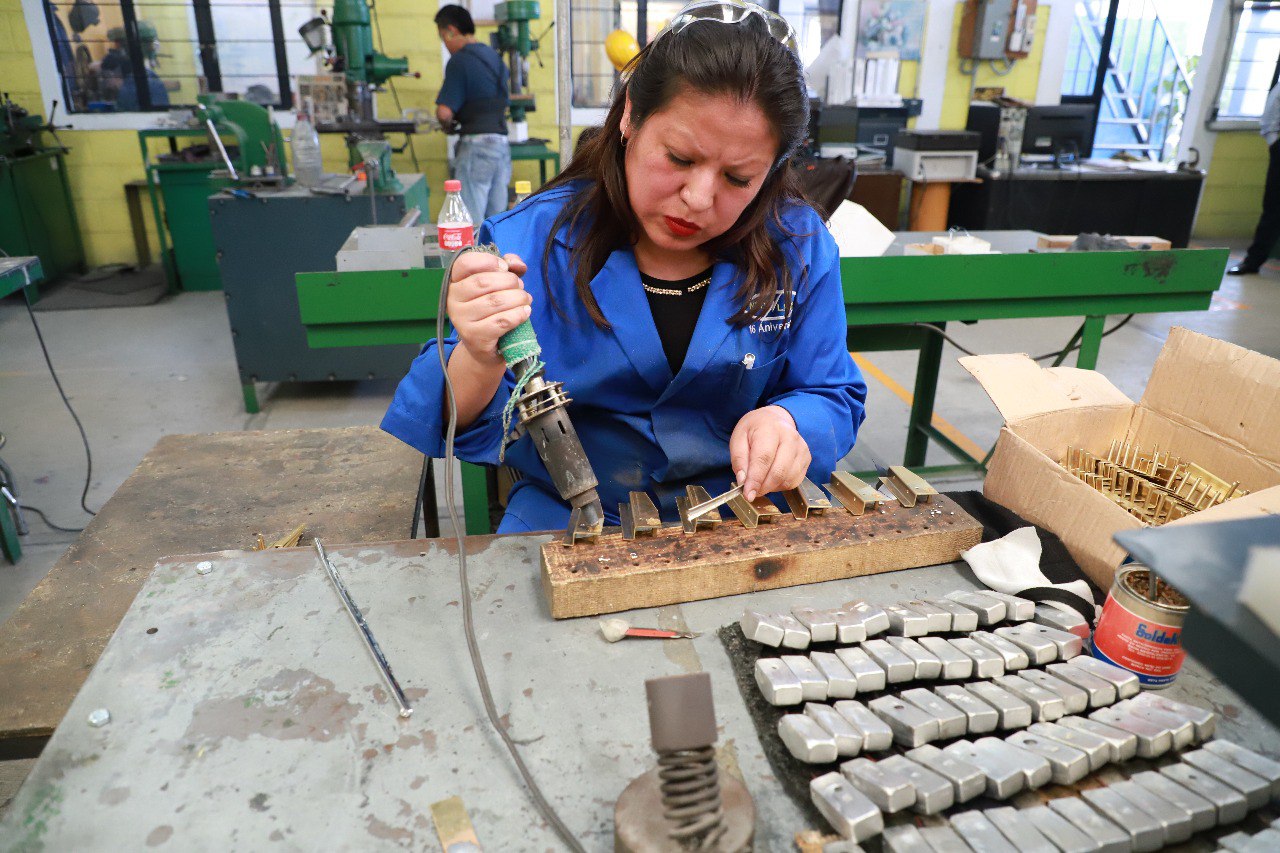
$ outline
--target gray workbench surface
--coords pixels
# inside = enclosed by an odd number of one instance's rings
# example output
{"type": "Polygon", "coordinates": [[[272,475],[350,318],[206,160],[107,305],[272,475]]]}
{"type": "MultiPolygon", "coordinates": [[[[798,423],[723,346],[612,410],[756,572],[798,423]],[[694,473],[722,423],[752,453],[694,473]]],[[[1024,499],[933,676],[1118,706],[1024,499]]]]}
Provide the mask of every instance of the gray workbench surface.
{"type": "MultiPolygon", "coordinates": [[[[413,717],[402,721],[311,549],[218,553],[208,574],[198,575],[194,556],[159,563],[0,825],[0,846],[35,850],[240,849],[438,849],[428,806],[460,795],[486,850],[559,850],[522,790],[512,763],[485,719],[462,636],[456,561],[447,542],[332,547],[331,555],[415,706],[413,717]],[[86,724],[92,710],[107,708],[112,720],[100,729],[86,724]]],[[[612,810],[617,796],[634,777],[653,766],[642,680],[653,676],[703,670],[713,676],[721,765],[745,779],[758,807],[757,851],[788,851],[805,822],[772,776],[714,630],[738,618],[745,606],[779,610],[801,603],[835,605],[855,597],[888,602],[975,586],[968,570],[948,565],[629,613],[632,624],[687,628],[704,633],[695,640],[603,642],[594,617],[553,623],[541,596],[537,549],[547,536],[471,538],[469,563],[478,634],[498,707],[548,797],[588,850],[612,850],[612,810]]],[[[1280,736],[1192,663],[1169,694],[1220,711],[1219,736],[1280,755],[1280,736]]]]}

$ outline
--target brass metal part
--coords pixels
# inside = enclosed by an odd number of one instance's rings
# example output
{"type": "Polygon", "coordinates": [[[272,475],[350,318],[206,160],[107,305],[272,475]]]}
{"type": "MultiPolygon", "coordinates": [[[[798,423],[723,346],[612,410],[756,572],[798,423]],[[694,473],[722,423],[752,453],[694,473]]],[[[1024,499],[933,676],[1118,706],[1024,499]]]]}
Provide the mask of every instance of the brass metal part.
{"type": "Polygon", "coordinates": [[[619,503],[619,513],[624,539],[630,540],[639,535],[651,535],[661,527],[660,513],[646,492],[630,491],[628,503],[619,503]]]}
{"type": "Polygon", "coordinates": [[[586,521],[583,507],[574,507],[571,512],[570,518],[561,544],[568,546],[573,546],[575,542],[582,539],[591,540],[599,536],[603,528],[603,518],[593,525],[586,521]]]}
{"type": "MultiPolygon", "coordinates": [[[[727,503],[728,507],[742,524],[747,528],[755,528],[761,520],[761,514],[754,504],[746,500],[739,490],[727,503]]],[[[775,507],[775,515],[777,514],[775,507]]]]}
{"type": "Polygon", "coordinates": [[[713,499],[703,486],[697,485],[686,485],[686,492],[690,503],[689,510],[689,517],[694,520],[710,515],[710,523],[719,522],[722,518],[718,511],[719,507],[728,503],[734,496],[742,494],[742,487],[737,485],[713,499]]]}
{"type": "Polygon", "coordinates": [[[818,515],[832,506],[830,500],[822,489],[811,481],[805,478],[798,488],[784,491],[784,497],[795,518],[803,520],[810,515],[818,515]]]}
{"type": "Polygon", "coordinates": [[[782,513],[767,495],[758,495],[751,503],[753,507],[757,512],[759,517],[759,521],[763,523],[771,523],[781,517],[782,513]]]}
{"type": "Polygon", "coordinates": [[[869,484],[847,472],[836,471],[832,473],[831,482],[826,485],[827,491],[831,493],[848,512],[855,516],[863,515],[867,510],[876,508],[883,497],[869,484]]]}
{"type": "Polygon", "coordinates": [[[686,495],[675,499],[685,534],[694,534],[699,525],[713,527],[723,522],[718,507],[729,499],[722,495],[726,500],[718,503],[712,500],[703,486],[686,485],[686,495]]]}
{"type": "Polygon", "coordinates": [[[880,482],[890,490],[904,507],[914,507],[918,503],[927,503],[938,494],[926,481],[903,466],[890,466],[888,476],[880,477],[880,482]]]}

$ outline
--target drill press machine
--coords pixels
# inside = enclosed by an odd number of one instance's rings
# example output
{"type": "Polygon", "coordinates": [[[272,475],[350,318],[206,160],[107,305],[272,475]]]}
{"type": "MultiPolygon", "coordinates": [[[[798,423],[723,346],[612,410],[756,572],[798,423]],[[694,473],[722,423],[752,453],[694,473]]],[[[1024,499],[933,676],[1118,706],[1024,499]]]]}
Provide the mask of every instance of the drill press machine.
{"type": "Polygon", "coordinates": [[[317,16],[299,28],[299,33],[313,54],[324,51],[326,64],[346,78],[348,114],[336,122],[317,125],[320,133],[345,133],[350,165],[364,164],[368,178],[375,192],[397,192],[403,189],[391,165],[392,146],[386,139],[386,133],[415,133],[416,125],[410,120],[387,121],[377,119],[375,96],[381,85],[396,76],[421,76],[408,71],[408,59],[387,57],[374,49],[370,10],[365,0],[334,0],[332,17],[317,16]]]}
{"type": "Polygon", "coordinates": [[[528,140],[527,113],[536,110],[534,97],[529,86],[529,55],[538,53],[540,40],[546,33],[536,38],[531,35],[530,23],[540,17],[540,7],[537,0],[506,0],[495,5],[495,17],[498,23],[497,29],[490,37],[491,47],[503,56],[508,66],[509,90],[510,142],[521,143],[528,140]]]}

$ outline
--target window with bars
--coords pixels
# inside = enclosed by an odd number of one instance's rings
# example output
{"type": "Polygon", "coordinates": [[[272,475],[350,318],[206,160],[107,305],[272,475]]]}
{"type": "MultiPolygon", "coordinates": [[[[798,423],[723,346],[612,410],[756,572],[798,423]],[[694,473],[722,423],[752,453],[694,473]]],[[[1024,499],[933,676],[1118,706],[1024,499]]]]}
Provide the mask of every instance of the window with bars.
{"type": "MultiPolygon", "coordinates": [[[[571,0],[573,107],[606,108],[617,74],[606,55],[604,47],[607,36],[616,29],[623,29],[633,34],[642,46],[659,32],[688,0],[571,0]]],[[[839,31],[843,0],[766,0],[762,5],[780,14],[789,21],[797,33],[802,61],[807,65],[815,59],[826,40],[839,31]]]]}
{"type": "Polygon", "coordinates": [[[297,29],[316,14],[315,0],[56,0],[44,0],[46,20],[68,112],[81,113],[146,112],[193,106],[199,93],[220,92],[287,110],[294,105],[290,75],[319,73],[318,61],[310,57],[297,29]]]}
{"type": "Polygon", "coordinates": [[[1214,118],[1219,121],[1254,121],[1261,116],[1269,91],[1276,79],[1277,64],[1280,59],[1280,2],[1243,2],[1235,7],[1236,22],[1219,93],[1214,118]]]}

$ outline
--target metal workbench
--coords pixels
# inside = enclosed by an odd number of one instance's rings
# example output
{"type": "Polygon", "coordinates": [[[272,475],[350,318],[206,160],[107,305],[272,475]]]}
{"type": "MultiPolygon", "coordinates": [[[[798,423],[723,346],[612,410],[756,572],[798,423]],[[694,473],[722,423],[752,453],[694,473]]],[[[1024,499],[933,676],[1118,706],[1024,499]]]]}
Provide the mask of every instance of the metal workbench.
{"type": "MultiPolygon", "coordinates": [[[[485,718],[465,649],[452,544],[438,541],[331,547],[330,553],[416,708],[411,719],[402,720],[311,549],[226,553],[164,560],[157,566],[0,825],[0,842],[18,849],[119,850],[166,844],[172,849],[437,849],[428,806],[449,797],[461,796],[485,850],[560,849],[520,788],[513,765],[485,718]],[[86,722],[98,708],[112,717],[102,728],[86,722]],[[196,571],[200,559],[213,563],[206,575],[196,571]]],[[[719,725],[720,765],[744,780],[756,799],[758,851],[785,851],[808,821],[778,787],[713,630],[738,618],[746,606],[778,611],[803,602],[831,605],[856,597],[888,602],[975,585],[967,569],[941,566],[629,613],[632,623],[703,631],[695,640],[603,642],[594,618],[552,622],[538,580],[538,547],[548,536],[473,537],[467,541],[477,630],[499,711],[552,804],[588,850],[611,850],[614,799],[633,778],[653,765],[642,681],[648,677],[701,670],[711,673],[719,725]]],[[[1219,736],[1273,755],[1280,754],[1280,735],[1191,662],[1168,695],[1220,711],[1219,736]]]]}
{"type": "MultiPolygon", "coordinates": [[[[1079,343],[1076,366],[1095,368],[1107,315],[1207,309],[1221,281],[1229,255],[1226,249],[1096,252],[1034,252],[1039,234],[1029,231],[973,232],[991,242],[1000,255],[901,256],[902,244],[927,241],[938,232],[901,232],[885,256],[840,260],[850,351],[917,349],[919,354],[912,406],[902,463],[927,477],[954,473],[981,474],[985,466],[931,425],[944,341],[938,336],[912,323],[925,322],[944,328],[948,322],[1037,317],[1083,317],[1073,345],[1079,343]],[[925,466],[926,450],[931,439],[959,461],[954,465],[925,466]]],[[[413,269],[404,271],[298,273],[297,295],[308,346],[319,348],[420,343],[434,337],[442,269],[413,269]]],[[[468,533],[490,532],[485,477],[476,466],[464,466],[463,483],[468,533]]]]}

